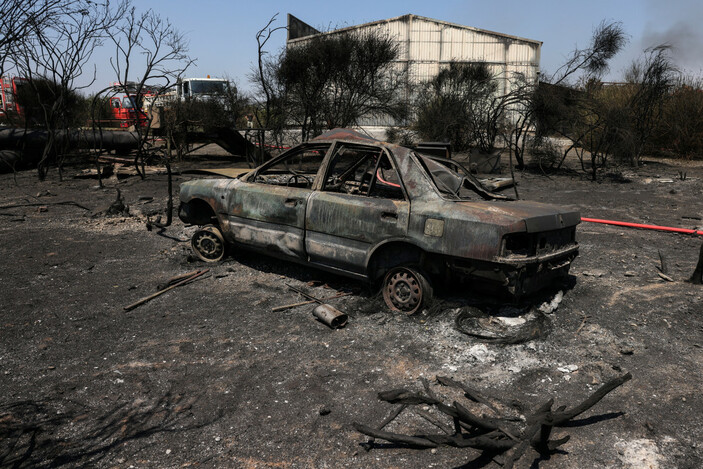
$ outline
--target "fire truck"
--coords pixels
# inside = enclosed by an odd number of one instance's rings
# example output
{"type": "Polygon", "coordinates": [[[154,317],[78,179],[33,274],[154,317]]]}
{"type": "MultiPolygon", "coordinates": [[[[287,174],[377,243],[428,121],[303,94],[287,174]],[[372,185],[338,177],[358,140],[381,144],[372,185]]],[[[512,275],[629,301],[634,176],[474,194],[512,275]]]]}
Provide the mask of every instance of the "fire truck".
{"type": "Polygon", "coordinates": [[[4,120],[17,119],[24,120],[24,109],[18,102],[17,98],[19,89],[28,83],[27,79],[19,77],[2,77],[0,80],[0,119],[4,120]]]}
{"type": "Polygon", "coordinates": [[[138,96],[131,82],[124,86],[119,83],[114,83],[113,86],[114,95],[109,98],[110,113],[113,126],[121,128],[126,128],[137,125],[138,120],[140,127],[146,127],[148,123],[148,119],[147,115],[142,108],[144,100],[152,99],[154,92],[150,89],[144,89],[140,96],[138,96]]]}

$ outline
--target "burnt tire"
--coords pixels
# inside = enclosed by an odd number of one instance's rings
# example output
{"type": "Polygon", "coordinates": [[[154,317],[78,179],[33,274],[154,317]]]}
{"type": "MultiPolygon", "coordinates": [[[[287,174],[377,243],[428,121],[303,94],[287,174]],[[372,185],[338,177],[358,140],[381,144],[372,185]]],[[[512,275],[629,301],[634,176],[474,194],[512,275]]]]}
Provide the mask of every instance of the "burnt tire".
{"type": "Polygon", "coordinates": [[[217,262],[223,259],[226,249],[226,245],[222,234],[218,228],[211,225],[200,227],[194,234],[191,239],[191,246],[196,256],[200,259],[206,262],[217,262]]]}
{"type": "Polygon", "coordinates": [[[398,266],[389,270],[384,277],[382,284],[382,292],[385,303],[391,310],[403,312],[409,315],[422,311],[425,307],[429,305],[433,297],[433,289],[426,275],[418,268],[414,266],[398,266]]]}

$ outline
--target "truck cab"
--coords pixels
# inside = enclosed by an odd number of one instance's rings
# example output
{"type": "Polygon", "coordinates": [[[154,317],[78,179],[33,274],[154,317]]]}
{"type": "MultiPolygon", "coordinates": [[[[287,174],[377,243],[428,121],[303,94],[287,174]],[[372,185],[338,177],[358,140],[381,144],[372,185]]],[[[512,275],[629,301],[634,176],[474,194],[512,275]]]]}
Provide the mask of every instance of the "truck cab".
{"type": "Polygon", "coordinates": [[[187,78],[182,80],[178,85],[178,94],[181,100],[201,100],[217,98],[224,96],[228,82],[224,79],[212,78],[187,78]]]}
{"type": "Polygon", "coordinates": [[[137,101],[136,95],[131,95],[127,94],[120,97],[114,96],[110,98],[110,106],[112,114],[112,118],[120,128],[126,128],[137,124],[137,119],[139,116],[139,125],[143,127],[147,125],[147,117],[142,110],[137,101]]]}

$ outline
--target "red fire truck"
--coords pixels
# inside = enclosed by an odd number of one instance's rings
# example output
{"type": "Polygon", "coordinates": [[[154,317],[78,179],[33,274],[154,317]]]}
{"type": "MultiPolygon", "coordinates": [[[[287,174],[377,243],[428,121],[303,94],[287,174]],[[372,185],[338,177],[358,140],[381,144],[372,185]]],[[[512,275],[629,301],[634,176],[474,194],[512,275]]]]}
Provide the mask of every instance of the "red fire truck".
{"type": "Polygon", "coordinates": [[[134,90],[135,85],[129,82],[126,87],[118,83],[113,83],[113,89],[115,93],[110,99],[111,118],[114,122],[116,127],[125,128],[136,125],[138,120],[140,126],[144,127],[148,125],[147,115],[142,108],[145,98],[149,99],[154,94],[151,89],[143,89],[139,97],[134,90]]]}
{"type": "Polygon", "coordinates": [[[27,79],[19,77],[2,77],[0,80],[0,119],[4,120],[17,119],[24,119],[24,110],[17,100],[18,92],[21,87],[27,84],[27,79]]]}
{"type": "Polygon", "coordinates": [[[127,94],[120,97],[116,96],[110,98],[110,107],[115,126],[122,128],[126,128],[137,124],[137,116],[139,116],[139,123],[142,127],[147,125],[147,117],[138,104],[136,95],[131,94],[127,94]]]}

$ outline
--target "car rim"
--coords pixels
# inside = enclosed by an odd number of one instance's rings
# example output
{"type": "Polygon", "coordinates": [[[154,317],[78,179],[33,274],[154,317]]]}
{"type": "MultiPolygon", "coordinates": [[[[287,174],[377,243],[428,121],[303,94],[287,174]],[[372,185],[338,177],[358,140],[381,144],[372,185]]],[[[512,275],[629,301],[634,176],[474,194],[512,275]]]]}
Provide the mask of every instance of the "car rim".
{"type": "Polygon", "coordinates": [[[224,243],[219,233],[215,232],[216,228],[207,229],[207,228],[194,233],[192,240],[192,246],[197,255],[202,259],[206,261],[216,261],[222,258],[224,254],[224,243]]]}
{"type": "Polygon", "coordinates": [[[389,273],[385,283],[384,294],[384,298],[391,309],[400,311],[411,314],[418,310],[422,300],[423,292],[421,284],[419,280],[413,272],[404,268],[400,268],[389,273]]]}

